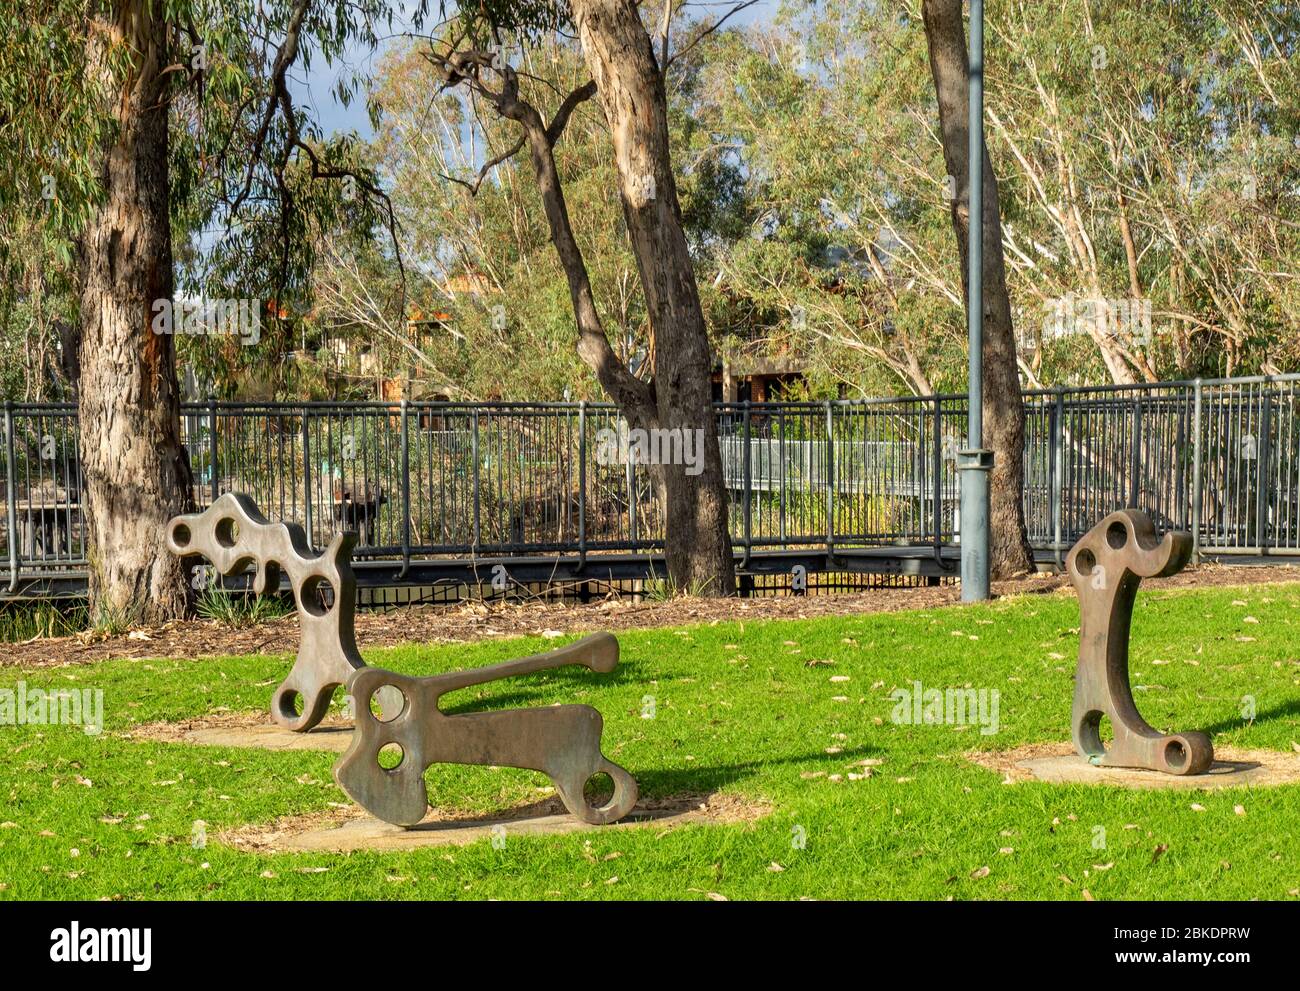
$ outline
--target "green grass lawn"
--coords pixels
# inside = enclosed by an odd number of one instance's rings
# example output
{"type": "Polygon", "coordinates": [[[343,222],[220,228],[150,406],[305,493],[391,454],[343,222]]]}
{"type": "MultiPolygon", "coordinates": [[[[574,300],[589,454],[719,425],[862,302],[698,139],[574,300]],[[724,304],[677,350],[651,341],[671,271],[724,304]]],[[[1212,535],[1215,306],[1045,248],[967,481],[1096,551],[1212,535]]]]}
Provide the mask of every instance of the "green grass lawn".
{"type": "MultiPolygon", "coordinates": [[[[132,724],[223,711],[262,711],[288,660],[261,656],[202,661],[136,660],[43,670],[0,669],[0,687],[103,689],[105,731],[90,737],[76,727],[0,726],[0,898],[670,898],[958,898],[1102,899],[1286,899],[1300,890],[1300,786],[1214,792],[1141,792],[1099,787],[1003,784],[1001,776],[963,759],[963,752],[1067,739],[1079,615],[1073,598],[1043,595],[966,608],[633,632],[622,635],[622,665],[607,677],[571,668],[449,696],[453,708],[587,702],[604,712],[606,754],[637,776],[644,796],[716,791],[770,803],[771,814],[751,823],[594,831],[403,853],[258,855],[210,842],[196,850],[190,839],[196,819],[205,822],[209,838],[230,827],[331,808],[348,800],[331,780],[332,754],[215,748],[127,740],[132,724]],[[999,691],[999,730],[894,723],[891,690],[918,681],[929,689],[967,686],[999,691]],[[847,779],[867,757],[883,761],[866,780],[847,779]],[[641,718],[651,695],[655,718],[641,718]]],[[[1300,584],[1140,594],[1134,624],[1133,679],[1144,715],[1157,728],[1208,730],[1216,743],[1290,752],[1300,738],[1300,584]],[[1254,699],[1255,720],[1243,719],[1243,697],[1254,699]]],[[[510,769],[434,766],[427,775],[431,802],[479,813],[537,797],[544,776],[510,769]]],[[[368,662],[415,674],[489,663],[558,645],[539,638],[442,647],[416,645],[365,652],[368,662]]]]}

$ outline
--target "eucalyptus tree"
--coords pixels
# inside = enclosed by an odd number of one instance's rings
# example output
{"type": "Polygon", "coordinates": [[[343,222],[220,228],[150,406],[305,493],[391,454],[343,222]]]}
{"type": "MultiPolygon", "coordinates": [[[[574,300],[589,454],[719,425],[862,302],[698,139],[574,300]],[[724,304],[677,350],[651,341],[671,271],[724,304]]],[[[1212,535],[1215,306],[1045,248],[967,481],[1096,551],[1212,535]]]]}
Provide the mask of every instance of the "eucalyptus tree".
{"type": "MultiPolygon", "coordinates": [[[[961,3],[921,4],[898,2],[827,8],[811,4],[791,4],[781,22],[737,39],[733,57],[713,68],[719,128],[734,135],[749,168],[761,221],[753,244],[738,245],[728,263],[752,300],[792,314],[778,333],[814,354],[820,349],[852,388],[925,393],[964,386],[964,311],[967,238],[966,93],[969,84],[961,3]]],[[[985,437],[997,455],[992,484],[992,572],[1001,578],[1032,567],[1023,514],[1023,414],[1010,298],[1003,267],[996,177],[985,163],[985,437]]]]}
{"type": "Polygon", "coordinates": [[[1018,70],[990,77],[990,124],[1018,202],[1008,236],[1013,285],[1020,284],[1026,311],[1064,310],[1065,339],[1037,343],[1034,364],[1048,378],[1083,378],[1097,371],[1115,383],[1295,368],[1300,352],[1295,306],[1300,259],[1297,147],[1300,13],[1293,5],[1253,0],[1200,0],[1178,3],[1119,0],[1104,4],[1081,2],[1059,5],[991,4],[990,17],[1000,63],[1018,70]],[[1117,308],[1129,319],[1106,319],[1117,308]]]}
{"type": "MultiPolygon", "coordinates": [[[[83,511],[90,555],[90,591],[95,615],[157,620],[181,613],[189,603],[184,574],[161,544],[165,521],[192,503],[192,472],[182,443],[174,341],[159,322],[182,289],[257,299],[275,319],[304,307],[319,232],[345,224],[362,231],[385,226],[396,244],[396,221],[386,194],[349,141],[326,141],[293,97],[292,72],[318,58],[336,61],[353,45],[372,48],[400,10],[403,30],[420,31],[430,4],[377,0],[331,3],[321,0],[33,0],[0,16],[10,42],[0,56],[0,93],[12,122],[0,134],[5,209],[41,211],[41,224],[75,250],[79,310],[77,398],[83,511]]],[[[657,346],[653,381],[640,380],[620,361],[569,268],[571,296],[579,311],[579,352],[634,422],[650,428],[702,431],[705,470],[697,478],[682,464],[665,465],[669,571],[685,587],[726,594],[735,587],[720,457],[709,401],[711,357],[669,155],[662,62],[667,60],[667,29],[657,57],[637,6],[630,2],[491,0],[453,16],[463,37],[529,39],[568,24],[577,28],[593,79],[579,86],[548,125],[516,103],[536,162],[553,165],[551,148],[575,106],[600,92],[612,138],[623,209],[657,346]]],[[[461,51],[453,73],[480,86],[490,57],[461,51]]],[[[549,222],[558,189],[544,186],[549,222]]],[[[356,81],[340,85],[339,97],[355,96],[356,81]]],[[[506,89],[514,85],[513,69],[501,74],[506,89]]]]}
{"type": "Polygon", "coordinates": [[[275,311],[303,280],[314,213],[336,209],[339,182],[355,183],[361,203],[382,211],[383,196],[370,173],[334,156],[291,97],[290,71],[315,54],[333,60],[353,41],[374,44],[376,26],[391,16],[389,4],[375,0],[333,5],[315,0],[212,2],[204,0],[31,0],[0,13],[7,44],[0,48],[0,99],[9,123],[0,132],[0,208],[33,213],[47,236],[74,250],[79,317],[74,336],[82,509],[88,543],[92,608],[99,620],[156,620],[178,615],[189,603],[185,577],[162,543],[165,522],[192,503],[192,473],[181,438],[174,341],[157,320],[177,297],[177,238],[215,224],[226,229],[225,257],[244,260],[220,274],[258,277],[237,291],[199,275],[197,289],[241,296],[270,295],[275,311]]]}
{"type": "MultiPolygon", "coordinates": [[[[731,594],[735,588],[734,563],[728,528],[728,499],[711,401],[712,351],[681,206],[671,150],[665,77],[673,58],[670,45],[672,5],[668,3],[654,37],[633,0],[575,0],[551,9],[551,19],[532,25],[545,31],[575,28],[590,77],[569,88],[547,120],[521,84],[521,74],[507,53],[502,20],[491,11],[480,17],[467,16],[432,40],[426,56],[441,72],[445,88],[465,87],[484,110],[514,124],[516,137],[481,165],[483,176],[512,155],[527,152],[555,250],[566,278],[577,331],[577,351],[606,393],[618,404],[633,429],[694,438],[701,445],[701,459],[672,458],[654,467],[665,518],[665,557],[670,578],[680,588],[703,594],[731,594]],[[636,265],[651,333],[653,377],[648,381],[637,376],[614,348],[596,299],[585,254],[576,237],[555,150],[577,109],[597,97],[608,128],[623,219],[636,265]]],[[[514,35],[533,42],[539,31],[514,35]]]]}

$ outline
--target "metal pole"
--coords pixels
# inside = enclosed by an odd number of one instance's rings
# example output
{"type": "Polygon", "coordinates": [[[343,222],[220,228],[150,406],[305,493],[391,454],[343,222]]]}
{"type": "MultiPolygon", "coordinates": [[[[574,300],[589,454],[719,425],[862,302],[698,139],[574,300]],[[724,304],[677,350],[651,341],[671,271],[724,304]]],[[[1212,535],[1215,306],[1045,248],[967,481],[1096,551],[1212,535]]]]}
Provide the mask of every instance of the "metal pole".
{"type": "Polygon", "coordinates": [[[989,600],[989,475],[993,462],[993,452],[983,448],[982,427],[982,354],[983,332],[982,269],[984,222],[982,179],[984,142],[983,97],[983,0],[970,0],[970,27],[968,154],[968,360],[968,449],[961,452],[961,597],[964,602],[989,600]]]}

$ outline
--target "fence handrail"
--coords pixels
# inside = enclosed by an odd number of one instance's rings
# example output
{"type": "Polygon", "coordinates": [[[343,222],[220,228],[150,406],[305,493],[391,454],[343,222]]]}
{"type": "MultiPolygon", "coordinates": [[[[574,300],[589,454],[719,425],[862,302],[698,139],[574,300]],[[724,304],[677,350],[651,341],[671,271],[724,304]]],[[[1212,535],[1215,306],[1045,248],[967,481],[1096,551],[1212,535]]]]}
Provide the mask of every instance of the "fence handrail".
{"type": "MultiPolygon", "coordinates": [[[[484,411],[556,410],[578,413],[580,405],[593,412],[618,410],[617,404],[607,401],[572,400],[544,401],[503,400],[486,401],[446,400],[232,400],[209,398],[181,402],[182,415],[206,412],[212,405],[224,411],[290,413],[295,410],[329,410],[399,412],[404,404],[410,410],[484,411]]],[[[1203,387],[1273,384],[1282,385],[1300,382],[1300,372],[1274,375],[1187,379],[1121,384],[1053,386],[1020,390],[1022,399],[1074,395],[1165,391],[1192,388],[1198,383],[1203,387]]],[[[924,404],[938,401],[964,401],[968,395],[963,392],[940,392],[934,393],[816,400],[722,401],[713,403],[714,410],[741,413],[747,403],[753,411],[800,409],[824,409],[828,402],[836,408],[901,404],[924,404]]],[[[9,405],[16,412],[44,411],[75,414],[77,408],[74,402],[12,400],[9,405]]]]}

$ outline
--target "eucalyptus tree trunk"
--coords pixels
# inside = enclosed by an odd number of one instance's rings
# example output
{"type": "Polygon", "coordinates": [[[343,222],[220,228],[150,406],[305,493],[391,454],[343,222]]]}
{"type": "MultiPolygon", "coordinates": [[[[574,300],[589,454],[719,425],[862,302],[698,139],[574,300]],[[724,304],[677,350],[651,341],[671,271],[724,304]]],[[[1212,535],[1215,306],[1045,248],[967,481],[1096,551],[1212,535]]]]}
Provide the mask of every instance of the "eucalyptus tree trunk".
{"type": "Polygon", "coordinates": [[[666,521],[666,556],[669,573],[678,587],[703,594],[725,595],[735,592],[734,561],[728,530],[728,501],[712,404],[712,353],[681,216],[670,153],[664,78],[636,5],[630,0],[572,0],[571,7],[588,67],[595,82],[612,138],[623,209],[654,335],[654,382],[655,426],[661,429],[688,431],[702,443],[702,464],[698,474],[688,474],[688,465],[667,464],[662,471],[666,521]]]}
{"type": "MultiPolygon", "coordinates": [[[[1023,506],[1025,422],[1009,296],[1006,283],[997,180],[985,145],[983,152],[983,419],[984,443],[995,452],[990,498],[990,572],[995,579],[1031,571],[1035,565],[1028,541],[1023,506]]],[[[967,298],[969,231],[969,61],[961,0],[923,0],[922,10],[932,76],[936,89],[945,164],[958,192],[952,203],[952,220],[967,298]]]]}
{"type": "Polygon", "coordinates": [[[104,196],[82,237],[78,409],[82,509],[88,546],[92,616],[100,621],[155,622],[183,614],[189,602],[181,563],[164,548],[164,527],[170,517],[191,507],[191,471],[180,437],[179,395],[171,336],[152,333],[153,301],[172,298],[173,280],[168,184],[168,111],[165,80],[167,31],[160,2],[119,0],[94,10],[86,58],[92,71],[104,71],[104,44],[131,53],[124,77],[114,79],[114,132],[105,149],[101,177],[104,196]]]}

